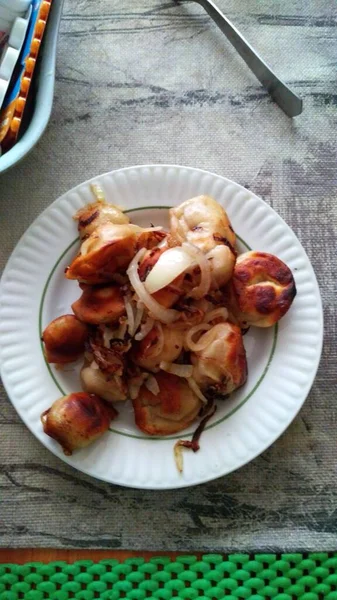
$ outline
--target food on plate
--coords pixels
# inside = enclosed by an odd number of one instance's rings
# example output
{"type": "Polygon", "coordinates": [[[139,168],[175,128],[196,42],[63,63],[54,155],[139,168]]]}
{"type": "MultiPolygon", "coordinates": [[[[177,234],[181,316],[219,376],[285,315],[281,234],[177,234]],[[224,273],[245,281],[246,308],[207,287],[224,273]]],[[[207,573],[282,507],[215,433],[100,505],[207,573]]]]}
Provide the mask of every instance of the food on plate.
{"type": "Polygon", "coordinates": [[[219,244],[224,244],[229,246],[235,255],[235,247],[236,237],[226,212],[220,204],[214,199],[208,196],[203,195],[188,200],[176,207],[170,209],[170,227],[171,241],[172,245],[180,245],[184,242],[189,242],[206,253],[219,244]]]}
{"type": "Polygon", "coordinates": [[[84,355],[80,375],[83,392],[72,394],[56,402],[42,417],[46,433],[58,440],[68,452],[90,442],[108,427],[111,403],[132,401],[135,423],[140,430],[150,435],[169,435],[182,431],[198,419],[199,423],[192,441],[180,440],[174,448],[179,470],[182,464],[181,448],[187,447],[197,452],[202,430],[215,411],[217,404],[245,384],[248,370],[243,335],[248,326],[268,327],[278,321],[290,307],[296,292],[295,284],[289,268],[276,257],[262,252],[248,252],[238,256],[235,234],[225,209],[213,199],[205,195],[190,199],[169,211],[170,229],[166,232],[161,226],[144,228],[131,224],[121,208],[107,203],[101,189],[96,186],[93,190],[97,201],[79,210],[75,216],[81,240],[80,251],[66,270],[66,278],[78,280],[82,294],[72,305],[73,315],[65,315],[54,320],[43,332],[47,362],[65,363],[84,355]],[[82,426],[88,426],[92,417],[93,433],[84,436],[82,426]],[[100,412],[102,419],[96,419],[94,408],[83,410],[86,402],[100,412]]]}
{"type": "Polygon", "coordinates": [[[247,364],[245,351],[241,332],[239,327],[228,322],[223,322],[213,325],[209,330],[204,332],[199,339],[194,353],[192,353],[193,374],[193,378],[204,394],[215,399],[224,398],[230,394],[236,389],[244,384],[247,378],[247,364]]]}
{"type": "Polygon", "coordinates": [[[74,361],[83,354],[86,341],[89,336],[89,330],[87,325],[77,319],[75,315],[68,314],[59,317],[55,319],[47,326],[42,335],[47,362],[51,363],[62,364],[70,363],[74,361]]]}
{"type": "Polygon", "coordinates": [[[127,224],[121,224],[105,223],[100,225],[82,242],[80,251],[66,271],[67,278],[90,284],[97,284],[110,281],[115,273],[127,267],[137,250],[137,240],[142,232],[141,228],[135,225],[127,224]]]}
{"type": "Polygon", "coordinates": [[[106,404],[102,399],[94,395],[82,392],[67,395],[55,401],[50,408],[41,415],[41,419],[44,431],[48,435],[60,443],[66,455],[71,455],[74,450],[85,447],[97,439],[107,430],[112,419],[116,417],[117,413],[115,409],[110,405],[106,404]]]}
{"type": "Polygon", "coordinates": [[[296,288],[293,276],[289,268],[276,256],[262,252],[250,251],[239,256],[236,262],[232,279],[233,305],[234,312],[238,315],[240,321],[244,321],[249,325],[260,327],[270,327],[282,318],[289,309],[296,294],[296,288]]]}
{"type": "Polygon", "coordinates": [[[74,218],[78,223],[78,229],[81,240],[85,239],[91,235],[97,227],[106,223],[121,224],[127,224],[131,221],[125,214],[122,209],[115,205],[109,204],[105,201],[104,194],[102,190],[98,185],[93,186],[93,191],[96,197],[96,202],[87,205],[75,214],[74,218]]]}
{"type": "Polygon", "coordinates": [[[82,368],[80,373],[82,385],[84,390],[91,394],[95,394],[107,402],[111,403],[125,401],[127,398],[127,386],[125,380],[119,375],[113,375],[104,372],[100,369],[95,361],[93,361],[82,368]]]}
{"type": "Polygon", "coordinates": [[[192,390],[185,379],[162,371],[153,376],[158,386],[158,391],[156,394],[152,392],[144,385],[140,388],[138,396],[133,400],[133,404],[136,424],[142,431],[151,435],[168,435],[176,433],[188,427],[197,417],[201,409],[202,405],[201,401],[192,390]]]}
{"type": "Polygon", "coordinates": [[[125,306],[122,293],[121,292],[119,286],[109,284],[98,286],[89,286],[85,285],[81,296],[77,301],[72,304],[72,310],[78,319],[89,324],[97,325],[107,323],[117,322],[125,313],[125,306]]]}
{"type": "Polygon", "coordinates": [[[134,351],[132,353],[132,359],[135,364],[148,371],[157,372],[160,370],[160,362],[166,362],[173,363],[180,355],[182,351],[184,338],[184,331],[177,329],[171,329],[167,326],[157,323],[141,341],[135,343],[134,351]]]}

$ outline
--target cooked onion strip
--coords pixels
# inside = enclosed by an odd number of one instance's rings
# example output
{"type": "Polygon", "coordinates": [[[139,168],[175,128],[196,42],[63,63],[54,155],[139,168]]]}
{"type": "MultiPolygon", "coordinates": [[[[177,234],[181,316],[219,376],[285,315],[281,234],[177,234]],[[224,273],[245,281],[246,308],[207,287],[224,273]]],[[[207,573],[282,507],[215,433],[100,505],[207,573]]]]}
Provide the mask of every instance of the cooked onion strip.
{"type": "Polygon", "coordinates": [[[134,313],[132,305],[130,300],[126,295],[124,298],[124,302],[127,315],[128,323],[128,331],[131,337],[132,337],[134,333],[135,321],[134,313]]]}
{"type": "Polygon", "coordinates": [[[137,309],[135,318],[133,335],[136,333],[141,323],[143,317],[144,311],[144,304],[140,302],[138,302],[137,305],[137,309]]]}
{"type": "Polygon", "coordinates": [[[151,353],[152,358],[154,358],[162,353],[162,352],[164,345],[164,335],[161,323],[157,322],[155,325],[158,335],[157,343],[155,344],[154,348],[151,353]]]}
{"type": "Polygon", "coordinates": [[[140,341],[145,338],[147,334],[151,331],[154,325],[154,321],[153,319],[149,317],[146,321],[145,323],[141,324],[140,330],[135,336],[135,340],[140,341]]]}
{"type": "Polygon", "coordinates": [[[181,441],[179,440],[175,443],[174,448],[174,458],[177,469],[179,473],[183,473],[183,459],[182,450],[183,446],[179,443],[181,441]]]}
{"type": "Polygon", "coordinates": [[[109,348],[110,348],[110,342],[115,336],[115,332],[111,330],[111,328],[107,326],[103,325],[102,327],[103,335],[103,343],[104,347],[109,348]]]}
{"type": "Polygon", "coordinates": [[[200,342],[193,342],[193,338],[197,333],[201,332],[205,332],[211,329],[210,325],[204,322],[191,328],[187,333],[185,337],[185,341],[184,345],[186,349],[193,352],[197,352],[201,351],[206,347],[209,342],[208,341],[200,342]]]}
{"type": "Polygon", "coordinates": [[[179,246],[168,249],[160,255],[158,260],[150,271],[144,283],[147,290],[150,294],[153,294],[161,289],[172,283],[177,277],[197,264],[194,257],[182,247],[179,246]]]}
{"type": "Polygon", "coordinates": [[[132,260],[127,271],[128,276],[133,287],[141,302],[143,302],[155,319],[164,323],[170,323],[179,318],[179,312],[173,309],[166,309],[155,300],[152,297],[145,288],[144,284],[140,280],[138,272],[138,266],[139,262],[144,256],[146,252],[145,248],[140,249],[132,260]]]}
{"type": "Polygon", "coordinates": [[[197,262],[200,268],[200,284],[194,288],[192,290],[189,294],[189,296],[197,299],[203,298],[209,291],[211,284],[211,268],[209,262],[204,254],[200,249],[189,243],[183,243],[182,248],[186,250],[197,262]]]}
{"type": "Polygon", "coordinates": [[[97,202],[101,202],[105,203],[106,201],[105,195],[103,191],[103,190],[99,184],[91,184],[91,186],[90,186],[93,193],[97,202]]]}
{"type": "Polygon", "coordinates": [[[172,374],[176,375],[176,376],[188,379],[192,376],[193,372],[193,366],[191,365],[184,365],[161,361],[160,364],[160,369],[172,374]]]}
{"type": "Polygon", "coordinates": [[[163,230],[163,226],[156,226],[154,227],[142,228],[142,233],[148,232],[152,232],[161,231],[163,230]]]}
{"type": "Polygon", "coordinates": [[[187,379],[187,381],[188,385],[198,398],[205,404],[207,404],[208,400],[207,399],[202,393],[199,387],[195,381],[192,377],[191,377],[187,379]]]}
{"type": "Polygon", "coordinates": [[[145,386],[152,394],[156,396],[160,391],[160,389],[158,383],[156,379],[153,375],[149,375],[145,382],[145,386]]]}
{"type": "Polygon", "coordinates": [[[216,319],[222,318],[226,322],[228,318],[228,312],[227,308],[223,307],[219,307],[215,309],[206,314],[204,320],[207,323],[216,319]]]}
{"type": "Polygon", "coordinates": [[[125,336],[127,330],[128,324],[127,325],[127,321],[125,318],[124,322],[121,323],[119,328],[116,333],[116,339],[120,339],[123,340],[125,336]]]}

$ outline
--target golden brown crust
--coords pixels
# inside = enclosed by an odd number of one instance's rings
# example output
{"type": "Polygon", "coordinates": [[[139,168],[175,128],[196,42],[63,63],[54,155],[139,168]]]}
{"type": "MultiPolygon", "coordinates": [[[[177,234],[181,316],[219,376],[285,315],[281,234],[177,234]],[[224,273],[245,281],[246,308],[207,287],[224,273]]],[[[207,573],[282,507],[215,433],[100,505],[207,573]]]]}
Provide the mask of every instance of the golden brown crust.
{"type": "Polygon", "coordinates": [[[44,344],[46,360],[50,363],[65,364],[75,361],[84,351],[86,341],[89,335],[89,330],[87,326],[76,318],[74,315],[68,314],[59,317],[53,320],[46,328],[43,333],[42,338],[44,344]]]}
{"type": "Polygon", "coordinates": [[[66,269],[65,274],[68,279],[76,280],[93,285],[100,284],[111,281],[115,273],[125,270],[138,250],[144,247],[150,249],[157,244],[166,234],[160,231],[145,231],[136,225],[130,224],[114,224],[110,222],[106,222],[96,228],[90,236],[82,242],[80,252],[66,269]]]}
{"type": "Polygon", "coordinates": [[[138,397],[133,401],[136,425],[143,431],[151,435],[169,435],[183,430],[191,424],[198,415],[201,407],[201,402],[190,389],[186,381],[179,377],[161,371],[155,376],[160,389],[158,395],[152,394],[144,385],[140,390],[138,397]]]}
{"type": "Polygon", "coordinates": [[[289,309],[296,294],[296,288],[293,276],[289,268],[277,257],[267,253],[252,251],[243,254],[237,258],[232,281],[232,288],[237,309],[241,321],[246,321],[248,325],[254,325],[260,327],[268,327],[279,321],[289,309]]]}
{"type": "Polygon", "coordinates": [[[106,286],[88,287],[85,288],[80,298],[72,304],[72,309],[77,318],[84,322],[97,325],[107,323],[117,322],[119,318],[125,314],[125,306],[122,294],[117,286],[105,285],[106,286]]]}
{"type": "Polygon", "coordinates": [[[191,359],[194,366],[193,377],[206,396],[211,398],[224,397],[230,394],[236,389],[244,384],[247,378],[247,366],[246,355],[240,328],[233,324],[227,322],[217,324],[201,336],[199,343],[205,342],[205,347],[201,350],[191,355],[191,359]]]}
{"type": "Polygon", "coordinates": [[[99,437],[107,430],[112,419],[116,417],[117,413],[113,407],[106,404],[97,396],[83,392],[77,392],[61,398],[55,401],[52,406],[41,415],[41,419],[45,433],[60,443],[65,454],[70,455],[76,449],[85,447],[94,441],[99,437]]]}

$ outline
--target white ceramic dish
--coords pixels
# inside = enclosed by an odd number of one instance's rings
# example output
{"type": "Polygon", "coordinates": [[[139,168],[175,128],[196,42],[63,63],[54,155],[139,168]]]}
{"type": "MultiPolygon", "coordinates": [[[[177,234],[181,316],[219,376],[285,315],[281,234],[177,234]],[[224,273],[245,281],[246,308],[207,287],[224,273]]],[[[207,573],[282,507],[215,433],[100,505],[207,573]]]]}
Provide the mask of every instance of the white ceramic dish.
{"type": "Polygon", "coordinates": [[[293,232],[265,202],[237,184],[214,174],[191,168],[159,165],[128,168],[100,176],[92,180],[101,184],[109,200],[126,207],[133,222],[147,227],[150,223],[167,225],[167,207],[199,194],[210,194],[225,207],[240,239],[240,250],[250,247],[275,254],[288,264],[295,277],[298,293],[291,309],[276,327],[265,330],[253,327],[245,337],[249,371],[248,382],[229,399],[218,405],[218,409],[201,438],[201,448],[198,453],[184,452],[184,470],[182,476],[177,472],[173,455],[174,439],[185,437],[193,428],[184,434],[163,439],[146,437],[134,426],[131,403],[121,408],[119,417],[104,436],[90,447],[65,457],[59,445],[43,433],[39,415],[64,393],[80,390],[78,367],[58,371],[45,363],[40,340],[41,330],[54,318],[69,311],[71,303],[80,295],[77,284],[64,279],[64,269],[79,247],[73,215],[77,209],[93,199],[88,181],[65,194],[45,210],[30,227],[19,242],[8,263],[3,276],[0,297],[0,353],[3,381],[11,401],[25,423],[39,440],[58,457],[81,471],[112,483],[139,488],[164,489],[195,485],[224,475],[247,463],[271,445],[286,428],[300,409],[314,380],[321,353],[323,324],[320,294],[313,270],[303,248],[293,232]]]}

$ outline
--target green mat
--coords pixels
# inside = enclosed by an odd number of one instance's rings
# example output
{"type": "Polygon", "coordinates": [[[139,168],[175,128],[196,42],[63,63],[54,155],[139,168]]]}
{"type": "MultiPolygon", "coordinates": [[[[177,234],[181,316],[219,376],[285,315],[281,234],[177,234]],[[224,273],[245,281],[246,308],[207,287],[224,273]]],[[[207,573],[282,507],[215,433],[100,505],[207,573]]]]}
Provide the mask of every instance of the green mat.
{"type": "Polygon", "coordinates": [[[205,555],[200,559],[194,556],[181,556],[172,561],[169,557],[154,557],[147,561],[142,558],[131,558],[121,562],[111,559],[103,560],[96,563],[89,560],[81,560],[71,564],[61,561],[57,561],[46,564],[38,562],[27,563],[23,565],[7,564],[0,565],[0,600],[45,600],[67,600],[73,598],[79,600],[117,600],[121,598],[140,600],[151,598],[166,600],[173,598],[208,600],[216,600],[222,598],[229,600],[291,600],[295,599],[308,600],[337,600],[337,553],[315,553],[307,555],[299,554],[258,554],[254,555],[236,554],[225,556],[214,554],[205,555]]]}

